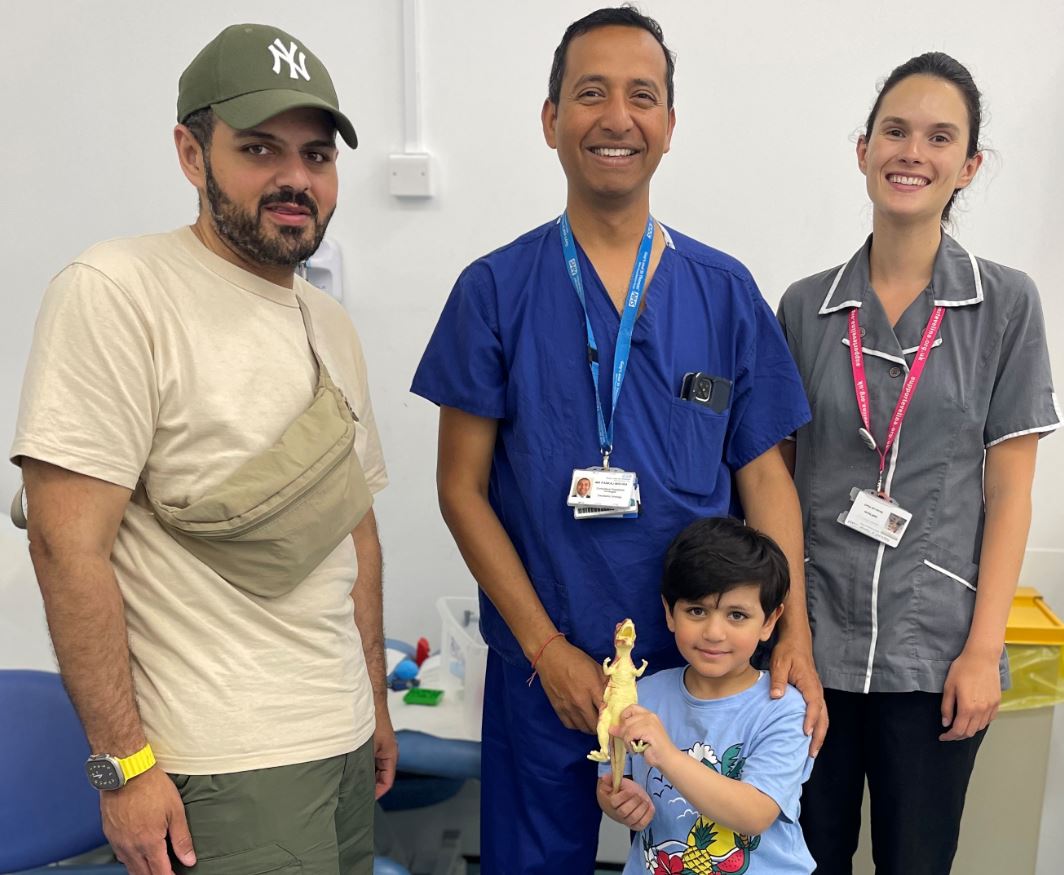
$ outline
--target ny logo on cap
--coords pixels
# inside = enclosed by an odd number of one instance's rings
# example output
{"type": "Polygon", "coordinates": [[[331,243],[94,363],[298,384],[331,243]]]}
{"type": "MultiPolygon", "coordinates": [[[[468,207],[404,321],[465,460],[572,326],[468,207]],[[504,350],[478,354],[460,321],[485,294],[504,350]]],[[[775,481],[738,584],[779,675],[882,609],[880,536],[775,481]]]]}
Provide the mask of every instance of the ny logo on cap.
{"type": "Polygon", "coordinates": [[[268,47],[274,58],[272,70],[276,74],[280,74],[282,60],[288,63],[290,79],[297,79],[300,75],[304,80],[309,81],[310,77],[306,67],[306,57],[304,52],[299,50],[296,43],[292,41],[287,49],[278,37],[276,38],[268,47]],[[295,59],[298,50],[298,65],[295,59]]]}

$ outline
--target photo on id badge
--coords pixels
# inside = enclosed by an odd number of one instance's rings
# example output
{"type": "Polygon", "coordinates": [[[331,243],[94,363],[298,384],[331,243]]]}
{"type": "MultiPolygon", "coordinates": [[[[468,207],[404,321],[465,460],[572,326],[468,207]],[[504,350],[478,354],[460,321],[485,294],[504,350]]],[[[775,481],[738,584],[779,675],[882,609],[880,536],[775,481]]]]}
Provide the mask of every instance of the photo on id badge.
{"type": "Polygon", "coordinates": [[[901,540],[912,517],[911,513],[900,507],[894,500],[878,494],[873,490],[864,490],[853,488],[850,494],[852,505],[848,512],[840,514],[838,520],[842,524],[891,547],[896,547],[901,540]]]}
{"type": "Polygon", "coordinates": [[[888,515],[885,527],[887,533],[901,535],[907,522],[904,518],[897,514],[892,513],[888,515]]]}
{"type": "Polygon", "coordinates": [[[573,470],[566,503],[571,507],[585,506],[624,509],[628,508],[631,502],[635,481],[635,474],[618,469],[577,469],[573,470]]]}
{"type": "Polygon", "coordinates": [[[586,476],[582,476],[585,472],[574,472],[573,479],[574,481],[570,493],[570,497],[573,501],[590,504],[591,502],[592,481],[590,477],[586,476]]]}

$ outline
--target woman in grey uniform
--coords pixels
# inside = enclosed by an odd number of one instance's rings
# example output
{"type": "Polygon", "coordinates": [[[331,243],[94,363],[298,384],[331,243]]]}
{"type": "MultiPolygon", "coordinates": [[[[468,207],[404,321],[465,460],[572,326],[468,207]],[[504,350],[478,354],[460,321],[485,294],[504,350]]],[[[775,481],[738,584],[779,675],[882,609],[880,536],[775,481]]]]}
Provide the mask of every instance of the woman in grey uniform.
{"type": "Polygon", "coordinates": [[[808,604],[817,666],[826,692],[831,728],[802,797],[802,825],[819,873],[849,873],[858,838],[864,778],[871,794],[873,847],[878,873],[948,874],[955,851],[964,798],[975,755],[1008,681],[1003,639],[1030,523],[1030,497],[1038,437],[1062,424],[1051,380],[1043,319],[1034,283],[1022,272],[974,257],[942,230],[957,192],[969,185],[979,168],[980,95],[967,69],[947,55],[929,52],[895,68],[878,95],[856,150],[873,209],[873,234],[847,263],[797,282],[784,294],[779,315],[812,405],[813,419],[787,447],[803,508],[806,535],[808,604]]]}

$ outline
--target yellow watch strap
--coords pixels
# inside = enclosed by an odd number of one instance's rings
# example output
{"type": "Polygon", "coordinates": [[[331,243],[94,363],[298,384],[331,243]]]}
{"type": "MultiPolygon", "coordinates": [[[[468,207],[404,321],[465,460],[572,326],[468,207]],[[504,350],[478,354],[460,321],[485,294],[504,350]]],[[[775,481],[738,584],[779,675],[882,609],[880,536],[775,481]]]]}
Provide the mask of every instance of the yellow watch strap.
{"type": "Polygon", "coordinates": [[[127,781],[143,773],[155,765],[156,760],[150,745],[146,744],[143,748],[132,755],[117,760],[124,774],[127,781]]]}

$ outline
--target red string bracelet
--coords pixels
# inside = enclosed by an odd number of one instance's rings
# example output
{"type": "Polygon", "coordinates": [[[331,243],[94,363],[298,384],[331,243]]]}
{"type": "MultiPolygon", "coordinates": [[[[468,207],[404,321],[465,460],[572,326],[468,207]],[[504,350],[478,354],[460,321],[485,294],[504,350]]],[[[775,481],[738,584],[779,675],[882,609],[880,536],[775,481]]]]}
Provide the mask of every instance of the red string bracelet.
{"type": "Polygon", "coordinates": [[[537,674],[536,666],[546,648],[551,642],[560,637],[565,637],[565,633],[559,631],[549,636],[539,649],[535,656],[531,661],[532,673],[528,680],[528,685],[531,686],[537,674]]]}

